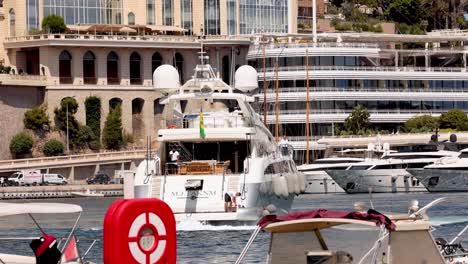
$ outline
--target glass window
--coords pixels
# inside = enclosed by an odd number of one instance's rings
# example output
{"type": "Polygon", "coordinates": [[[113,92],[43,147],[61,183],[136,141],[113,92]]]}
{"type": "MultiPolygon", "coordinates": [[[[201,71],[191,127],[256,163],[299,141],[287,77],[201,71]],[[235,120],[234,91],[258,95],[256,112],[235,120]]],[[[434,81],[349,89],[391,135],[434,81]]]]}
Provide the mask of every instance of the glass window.
{"type": "Polygon", "coordinates": [[[68,51],[62,51],[59,56],[59,75],[60,83],[64,84],[68,84],[72,83],[72,77],[71,72],[72,74],[71,67],[72,57],[68,51]]]}
{"type": "Polygon", "coordinates": [[[135,25],[135,16],[133,12],[130,12],[128,15],[128,25],[135,25]]]}
{"type": "Polygon", "coordinates": [[[193,20],[192,15],[193,5],[193,1],[191,0],[181,0],[181,24],[184,29],[188,30],[186,34],[191,35],[193,32],[193,20]]]}
{"type": "Polygon", "coordinates": [[[39,27],[39,5],[38,0],[26,0],[26,10],[27,24],[27,28],[28,32],[29,32],[34,29],[38,29],[39,27]]]}
{"type": "Polygon", "coordinates": [[[239,18],[240,34],[265,33],[287,33],[288,29],[288,0],[265,0],[261,1],[253,0],[239,0],[239,18]]]}
{"type": "Polygon", "coordinates": [[[152,70],[153,74],[154,72],[155,71],[157,67],[161,66],[163,61],[162,56],[157,52],[155,52],[152,57],[152,70]]]}
{"type": "Polygon", "coordinates": [[[237,33],[237,22],[236,24],[237,19],[237,15],[236,0],[227,0],[227,34],[230,35],[236,35],[237,33]]]}
{"type": "Polygon", "coordinates": [[[119,62],[119,58],[117,54],[113,51],[108,54],[107,59],[107,80],[108,84],[118,84],[120,83],[119,72],[119,66],[118,68],[119,62]]]}
{"type": "Polygon", "coordinates": [[[207,35],[218,35],[221,33],[220,30],[220,5],[219,0],[204,0],[204,13],[205,17],[204,22],[204,33],[207,35]]]}
{"type": "Polygon", "coordinates": [[[173,25],[173,0],[163,0],[162,3],[162,11],[163,25],[173,25]]]}
{"type": "Polygon", "coordinates": [[[83,59],[83,75],[84,83],[87,84],[96,84],[97,82],[95,71],[95,62],[96,58],[93,52],[89,51],[88,51],[84,54],[83,59]]]}
{"type": "MultiPolygon", "coordinates": [[[[67,24],[122,24],[122,0],[113,0],[109,1],[97,0],[43,0],[43,10],[44,16],[52,14],[62,16],[67,24]]],[[[40,1],[38,0],[26,0],[29,1],[40,1]]]]}
{"type": "Polygon", "coordinates": [[[15,37],[16,35],[16,17],[14,9],[10,9],[9,14],[9,32],[10,37],[15,37]]]}
{"type": "Polygon", "coordinates": [[[130,57],[130,83],[135,85],[139,85],[142,83],[141,74],[141,57],[137,52],[133,52],[130,57]]]}
{"type": "Polygon", "coordinates": [[[147,0],[147,24],[150,25],[154,25],[155,23],[155,0],[147,0]]]}

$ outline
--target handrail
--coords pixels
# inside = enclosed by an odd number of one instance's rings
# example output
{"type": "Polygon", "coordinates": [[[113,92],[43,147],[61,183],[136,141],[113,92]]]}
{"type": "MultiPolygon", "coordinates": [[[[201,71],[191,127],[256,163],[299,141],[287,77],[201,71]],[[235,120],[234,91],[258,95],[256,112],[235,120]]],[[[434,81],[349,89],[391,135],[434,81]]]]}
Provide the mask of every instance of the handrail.
{"type": "MultiPolygon", "coordinates": [[[[395,72],[399,72],[399,71],[407,73],[412,72],[464,72],[467,70],[465,68],[457,67],[410,67],[380,66],[309,66],[309,71],[340,71],[338,70],[347,71],[370,71],[395,72]]],[[[305,71],[307,66],[282,66],[278,67],[278,71],[305,71]]],[[[276,67],[268,67],[264,69],[267,72],[276,72],[276,67]]],[[[260,71],[259,75],[263,74],[260,71]]]]}
{"type": "MultiPolygon", "coordinates": [[[[407,92],[426,93],[468,93],[468,87],[464,88],[446,88],[436,87],[432,88],[410,87],[405,88],[381,87],[366,87],[368,88],[354,87],[312,87],[308,89],[311,92],[340,92],[338,93],[347,92],[381,92],[389,93],[402,92],[409,93],[407,92]]],[[[283,87],[279,89],[279,93],[301,93],[307,91],[307,87],[283,87]]],[[[259,97],[261,101],[264,94],[257,94],[253,97],[259,97]]]]}
{"type": "MultiPolygon", "coordinates": [[[[372,109],[367,109],[368,112],[372,114],[439,114],[447,112],[452,109],[433,109],[429,110],[419,109],[378,109],[380,110],[372,109]]],[[[353,112],[353,109],[315,109],[311,111],[311,114],[349,114],[353,112]]],[[[305,114],[307,110],[301,109],[297,110],[280,110],[280,115],[284,115],[305,114]]],[[[268,115],[274,115],[276,111],[268,111],[268,115]]]]}
{"type": "Polygon", "coordinates": [[[0,80],[8,79],[17,80],[32,80],[36,81],[37,80],[43,81],[47,80],[47,76],[43,75],[39,75],[21,74],[0,74],[0,80]]]}
{"type": "Polygon", "coordinates": [[[39,163],[64,161],[88,160],[93,159],[104,160],[107,158],[117,158],[134,157],[146,154],[148,152],[145,150],[134,150],[132,151],[110,152],[106,152],[87,154],[76,155],[60,156],[51,157],[35,158],[26,159],[6,160],[0,160],[0,166],[10,166],[15,165],[35,163],[35,162],[39,163]]]}

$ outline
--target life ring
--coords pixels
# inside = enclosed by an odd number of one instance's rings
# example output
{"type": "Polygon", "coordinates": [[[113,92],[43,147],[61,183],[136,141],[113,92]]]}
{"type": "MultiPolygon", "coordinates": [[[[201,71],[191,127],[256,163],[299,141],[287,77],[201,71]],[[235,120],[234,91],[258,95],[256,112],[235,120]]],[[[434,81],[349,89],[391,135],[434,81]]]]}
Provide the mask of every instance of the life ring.
{"type": "Polygon", "coordinates": [[[164,224],[159,216],[150,212],[145,212],[135,218],[130,228],[128,237],[129,241],[129,249],[134,259],[140,263],[145,263],[149,264],[158,262],[161,258],[166,248],[167,242],[166,229],[164,224]]]}

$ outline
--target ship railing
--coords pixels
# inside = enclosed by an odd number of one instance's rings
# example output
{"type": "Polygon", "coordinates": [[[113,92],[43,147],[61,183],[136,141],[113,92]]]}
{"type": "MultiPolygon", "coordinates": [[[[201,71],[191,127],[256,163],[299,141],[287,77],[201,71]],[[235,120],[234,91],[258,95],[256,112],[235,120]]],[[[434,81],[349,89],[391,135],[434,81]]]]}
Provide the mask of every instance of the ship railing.
{"type": "Polygon", "coordinates": [[[175,162],[166,162],[165,167],[165,175],[224,175],[230,173],[229,167],[230,165],[230,161],[203,160],[191,160],[193,161],[175,162]]]}
{"type": "MultiPolygon", "coordinates": [[[[367,109],[368,112],[374,115],[385,114],[439,114],[447,112],[452,109],[432,109],[428,110],[422,109],[386,109],[388,110],[382,109],[367,109]]],[[[353,109],[314,109],[310,111],[310,114],[351,114],[353,111],[353,109]]],[[[281,115],[306,115],[306,110],[300,109],[298,110],[280,110],[279,113],[281,115]]],[[[268,111],[268,115],[275,115],[275,111],[268,111]]]]}
{"type": "MultiPolygon", "coordinates": [[[[465,68],[457,67],[410,67],[380,66],[309,66],[309,71],[364,71],[387,72],[449,72],[464,72],[467,70],[465,68]]],[[[278,71],[305,71],[307,66],[282,66],[278,67],[278,71]]],[[[276,72],[276,67],[267,67],[265,70],[267,72],[276,72]]],[[[263,70],[260,70],[259,75],[262,75],[263,70]]]]}
{"type": "MultiPolygon", "coordinates": [[[[364,87],[366,88],[358,87],[310,87],[309,90],[311,92],[392,92],[390,93],[400,92],[437,93],[468,93],[468,87],[465,88],[461,87],[442,88],[440,87],[427,88],[419,87],[403,87],[399,88],[395,87],[364,87]]],[[[283,87],[279,89],[279,93],[305,93],[308,89],[305,87],[283,87]]],[[[260,100],[263,96],[263,94],[258,94],[254,97],[260,97],[260,100]]]]}
{"type": "MultiPolygon", "coordinates": [[[[270,49],[293,48],[379,48],[379,44],[369,43],[363,43],[341,42],[342,43],[334,42],[329,42],[319,43],[308,42],[304,43],[272,43],[265,45],[265,49],[269,50],[270,49]]],[[[258,45],[254,46],[251,46],[249,52],[261,52],[263,49],[263,45],[258,45]]]]}
{"type": "MultiPolygon", "coordinates": [[[[241,116],[228,115],[224,116],[203,116],[203,128],[231,128],[250,127],[251,125],[250,118],[241,116]]],[[[180,129],[191,128],[200,128],[200,119],[198,114],[190,117],[168,119],[164,120],[166,128],[180,129]]]]}

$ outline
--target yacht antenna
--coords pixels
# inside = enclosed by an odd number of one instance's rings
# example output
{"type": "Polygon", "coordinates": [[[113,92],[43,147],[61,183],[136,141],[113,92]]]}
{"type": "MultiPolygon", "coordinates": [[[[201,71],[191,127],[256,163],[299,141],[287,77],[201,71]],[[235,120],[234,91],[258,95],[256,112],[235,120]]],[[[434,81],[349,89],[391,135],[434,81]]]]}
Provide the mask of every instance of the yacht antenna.
{"type": "Polygon", "coordinates": [[[310,105],[309,100],[309,60],[308,47],[306,50],[306,164],[309,164],[310,158],[309,148],[310,148],[310,142],[309,135],[310,137],[309,118],[310,105]]]}
{"type": "Polygon", "coordinates": [[[278,69],[278,57],[276,58],[275,73],[276,77],[275,84],[275,94],[276,92],[275,101],[275,130],[276,142],[278,145],[279,139],[279,90],[278,69]]]}
{"type": "Polygon", "coordinates": [[[316,0],[312,0],[312,10],[313,20],[313,42],[316,43],[317,41],[317,20],[316,13],[317,15],[316,6],[316,0]]]}
{"type": "Polygon", "coordinates": [[[263,108],[264,116],[264,125],[267,126],[267,92],[266,73],[266,55],[265,46],[266,44],[264,42],[263,47],[263,85],[264,103],[264,110],[263,108]]]}

